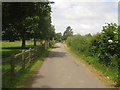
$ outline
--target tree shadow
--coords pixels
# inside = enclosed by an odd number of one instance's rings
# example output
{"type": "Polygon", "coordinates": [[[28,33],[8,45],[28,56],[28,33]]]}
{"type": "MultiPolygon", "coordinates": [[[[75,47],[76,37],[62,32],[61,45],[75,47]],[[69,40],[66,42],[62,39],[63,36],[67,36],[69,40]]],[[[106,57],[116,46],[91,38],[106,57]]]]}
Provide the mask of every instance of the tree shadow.
{"type": "Polygon", "coordinates": [[[60,57],[65,57],[67,53],[63,52],[52,51],[48,53],[50,54],[48,56],[49,58],[60,57]]]}
{"type": "Polygon", "coordinates": [[[29,45],[25,47],[2,47],[2,58],[6,58],[13,54],[16,54],[22,52],[23,49],[26,50],[30,48],[33,48],[34,46],[29,45]]]}
{"type": "Polygon", "coordinates": [[[60,46],[54,46],[51,48],[60,48],[60,46]]]}
{"type": "Polygon", "coordinates": [[[2,53],[2,58],[6,58],[13,54],[16,54],[21,52],[21,50],[19,49],[13,49],[15,50],[11,49],[9,50],[3,50],[2,53]]]}
{"type": "MultiPolygon", "coordinates": [[[[25,84],[21,87],[24,88],[30,88],[34,82],[35,83],[36,83],[36,79],[37,80],[45,77],[42,75],[38,75],[38,70],[32,73],[32,76],[31,76],[27,79],[26,80],[24,83],[25,84]]],[[[30,70],[26,71],[29,72],[29,71],[30,70]]]]}

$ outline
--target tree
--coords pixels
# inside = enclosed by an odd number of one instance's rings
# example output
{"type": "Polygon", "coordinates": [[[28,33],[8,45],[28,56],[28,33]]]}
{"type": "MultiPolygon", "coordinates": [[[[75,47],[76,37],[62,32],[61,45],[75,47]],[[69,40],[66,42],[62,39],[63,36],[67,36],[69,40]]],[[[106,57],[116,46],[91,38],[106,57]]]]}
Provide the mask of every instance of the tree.
{"type": "Polygon", "coordinates": [[[49,27],[47,35],[48,40],[53,40],[53,39],[55,36],[55,29],[53,25],[50,26],[52,27],[49,27]]]}
{"type": "Polygon", "coordinates": [[[62,41],[62,37],[63,39],[62,34],[63,33],[56,33],[55,36],[55,40],[58,41],[62,41]]]}
{"type": "Polygon", "coordinates": [[[31,16],[32,16],[35,10],[34,9],[34,3],[30,2],[32,3],[22,2],[4,2],[3,5],[3,30],[6,34],[7,30],[6,32],[7,28],[10,33],[11,31],[12,30],[8,29],[10,26],[10,24],[13,28],[14,26],[15,31],[12,33],[18,33],[20,38],[22,39],[22,47],[25,47],[25,40],[27,35],[26,31],[27,33],[27,30],[24,26],[24,21],[26,17],[31,16]]]}
{"type": "Polygon", "coordinates": [[[10,38],[12,38],[12,41],[16,40],[17,38],[22,39],[22,47],[25,47],[25,40],[27,39],[34,38],[34,44],[36,47],[36,39],[50,39],[55,35],[53,35],[55,30],[54,29],[52,25],[51,24],[51,18],[50,14],[51,12],[51,8],[49,4],[50,3],[44,2],[36,2],[38,3],[34,2],[7,2],[9,3],[4,2],[3,5],[3,39],[7,39],[10,40],[10,38]],[[12,37],[6,38],[8,35],[9,37],[9,33],[11,33],[11,36],[12,37]]]}
{"type": "Polygon", "coordinates": [[[63,35],[64,40],[66,40],[68,37],[73,35],[73,32],[70,26],[69,25],[66,29],[66,30],[63,35]]]}

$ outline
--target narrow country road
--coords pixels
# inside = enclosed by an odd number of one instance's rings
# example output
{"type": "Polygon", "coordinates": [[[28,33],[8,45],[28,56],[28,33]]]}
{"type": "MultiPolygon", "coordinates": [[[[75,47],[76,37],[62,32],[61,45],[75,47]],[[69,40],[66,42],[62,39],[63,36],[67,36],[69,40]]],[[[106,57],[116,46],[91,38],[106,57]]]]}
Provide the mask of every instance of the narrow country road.
{"type": "Polygon", "coordinates": [[[105,85],[97,79],[96,79],[95,75],[90,72],[84,67],[70,54],[63,48],[65,47],[61,45],[63,44],[57,43],[54,47],[49,53],[48,57],[47,57],[42,65],[37,71],[38,72],[34,73],[33,77],[31,77],[28,81],[28,82],[25,86],[25,88],[105,88],[105,85]]]}

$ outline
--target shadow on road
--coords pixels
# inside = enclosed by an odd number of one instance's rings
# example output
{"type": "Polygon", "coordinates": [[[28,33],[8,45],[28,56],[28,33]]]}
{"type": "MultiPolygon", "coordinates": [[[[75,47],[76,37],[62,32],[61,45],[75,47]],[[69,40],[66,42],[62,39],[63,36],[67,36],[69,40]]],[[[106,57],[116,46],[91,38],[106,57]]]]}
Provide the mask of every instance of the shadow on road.
{"type": "MultiPolygon", "coordinates": [[[[44,78],[44,76],[42,75],[38,75],[38,71],[36,72],[34,72],[32,77],[27,80],[25,86],[21,87],[24,88],[29,88],[33,85],[31,84],[37,83],[35,81],[39,79],[44,78]],[[29,81],[30,81],[30,82],[29,83],[29,81]]],[[[46,86],[46,88],[47,88],[47,87],[46,86]]]]}
{"type": "Polygon", "coordinates": [[[54,46],[51,48],[60,48],[60,46],[54,46]]]}
{"type": "Polygon", "coordinates": [[[65,57],[67,53],[63,52],[51,51],[48,56],[50,58],[59,57],[62,58],[60,57],[65,57]]]}

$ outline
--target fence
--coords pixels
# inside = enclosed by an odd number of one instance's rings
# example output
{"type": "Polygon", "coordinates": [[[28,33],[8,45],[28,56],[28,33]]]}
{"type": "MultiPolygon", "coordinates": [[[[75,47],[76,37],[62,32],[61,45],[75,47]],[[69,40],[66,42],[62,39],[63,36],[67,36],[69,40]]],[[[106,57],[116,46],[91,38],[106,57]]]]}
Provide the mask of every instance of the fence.
{"type": "Polygon", "coordinates": [[[40,53],[41,55],[44,49],[45,50],[47,48],[52,46],[52,42],[46,42],[40,46],[38,46],[33,49],[31,49],[31,48],[25,51],[24,50],[20,53],[15,55],[13,54],[9,57],[5,59],[2,60],[2,67],[6,67],[4,68],[2,68],[2,72],[3,86],[4,88],[4,85],[11,83],[14,79],[14,77],[15,75],[20,73],[21,71],[25,70],[26,67],[30,65],[34,60],[35,62],[35,60],[39,55],[40,57],[40,53]]]}

